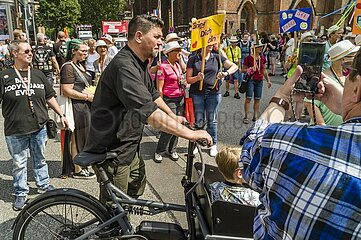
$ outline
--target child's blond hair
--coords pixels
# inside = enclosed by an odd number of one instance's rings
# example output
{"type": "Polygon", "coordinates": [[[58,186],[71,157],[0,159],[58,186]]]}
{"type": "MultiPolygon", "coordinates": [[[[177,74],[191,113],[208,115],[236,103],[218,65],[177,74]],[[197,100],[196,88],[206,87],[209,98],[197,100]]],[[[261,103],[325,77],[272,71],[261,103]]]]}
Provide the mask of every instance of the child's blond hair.
{"type": "Polygon", "coordinates": [[[230,179],[234,179],[234,172],[238,169],[240,168],[239,164],[241,149],[237,148],[227,147],[218,152],[218,153],[215,158],[215,160],[218,166],[219,170],[225,178],[230,179]]]}

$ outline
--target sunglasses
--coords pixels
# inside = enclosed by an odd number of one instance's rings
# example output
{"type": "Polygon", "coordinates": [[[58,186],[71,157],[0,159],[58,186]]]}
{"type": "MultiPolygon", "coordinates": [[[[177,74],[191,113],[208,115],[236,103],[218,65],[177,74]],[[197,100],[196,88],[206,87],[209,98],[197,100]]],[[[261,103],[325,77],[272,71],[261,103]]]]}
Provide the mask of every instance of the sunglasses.
{"type": "Polygon", "coordinates": [[[27,56],[30,52],[32,55],[32,50],[30,49],[26,49],[25,51],[24,49],[24,54],[27,54],[27,56]]]}

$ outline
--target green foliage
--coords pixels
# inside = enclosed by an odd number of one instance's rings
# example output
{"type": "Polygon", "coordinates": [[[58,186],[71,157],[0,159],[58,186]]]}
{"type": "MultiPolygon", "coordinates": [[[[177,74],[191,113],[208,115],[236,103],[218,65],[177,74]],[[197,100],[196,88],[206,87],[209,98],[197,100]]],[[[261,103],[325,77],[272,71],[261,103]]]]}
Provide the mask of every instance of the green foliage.
{"type": "Polygon", "coordinates": [[[48,29],[48,33],[56,32],[64,29],[64,27],[72,28],[79,23],[80,16],[81,12],[80,4],[79,4],[78,0],[39,0],[39,8],[37,9],[36,20],[38,26],[43,26],[48,29]]]}
{"type": "Polygon", "coordinates": [[[124,10],[126,5],[125,0],[78,0],[81,6],[81,15],[80,22],[83,24],[91,24],[93,28],[93,33],[98,33],[101,28],[101,20],[120,20],[120,13],[124,10]]]}

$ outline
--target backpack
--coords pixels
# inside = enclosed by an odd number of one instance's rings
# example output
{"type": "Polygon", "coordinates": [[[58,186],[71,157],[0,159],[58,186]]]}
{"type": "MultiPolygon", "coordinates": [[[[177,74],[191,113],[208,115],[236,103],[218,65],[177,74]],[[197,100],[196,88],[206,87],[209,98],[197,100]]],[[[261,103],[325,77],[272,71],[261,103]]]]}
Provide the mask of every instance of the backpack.
{"type": "Polygon", "coordinates": [[[67,51],[67,49],[66,42],[62,41],[61,43],[63,43],[59,46],[59,50],[56,54],[57,58],[62,58],[66,59],[67,51]]]}
{"type": "Polygon", "coordinates": [[[52,70],[52,62],[50,56],[51,49],[48,49],[41,45],[35,45],[37,46],[33,46],[33,67],[42,71],[47,72],[51,72],[52,70]]]}

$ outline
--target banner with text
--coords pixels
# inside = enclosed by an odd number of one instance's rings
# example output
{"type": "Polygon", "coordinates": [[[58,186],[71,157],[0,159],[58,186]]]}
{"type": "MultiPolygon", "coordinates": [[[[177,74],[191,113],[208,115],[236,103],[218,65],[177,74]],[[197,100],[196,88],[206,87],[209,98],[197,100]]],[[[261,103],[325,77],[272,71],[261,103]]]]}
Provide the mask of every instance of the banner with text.
{"type": "Polygon", "coordinates": [[[220,42],[220,36],[223,30],[225,14],[218,14],[214,15],[208,17],[192,21],[191,32],[191,51],[195,51],[201,48],[220,42]]]}
{"type": "Polygon", "coordinates": [[[126,21],[102,21],[102,28],[103,34],[114,34],[127,33],[128,31],[128,22],[126,21]]]}
{"type": "Polygon", "coordinates": [[[294,9],[290,10],[280,11],[280,33],[294,32],[296,31],[307,30],[311,29],[311,25],[312,9],[310,8],[302,8],[298,9],[294,9]]]}

